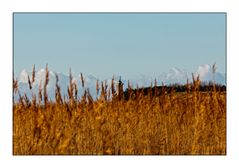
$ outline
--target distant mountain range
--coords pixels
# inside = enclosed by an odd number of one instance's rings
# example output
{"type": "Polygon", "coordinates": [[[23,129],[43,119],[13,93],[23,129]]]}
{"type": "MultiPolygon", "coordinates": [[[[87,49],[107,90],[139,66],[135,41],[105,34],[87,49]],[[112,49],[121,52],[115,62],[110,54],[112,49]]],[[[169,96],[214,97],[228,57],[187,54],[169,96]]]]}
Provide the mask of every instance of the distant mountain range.
{"type": "MultiPolygon", "coordinates": [[[[176,84],[174,83],[180,84],[184,84],[187,82],[187,78],[191,83],[192,79],[192,74],[175,67],[173,67],[166,73],[161,74],[156,78],[158,85],[165,84],[163,85],[176,84]]],[[[54,100],[55,94],[56,77],[55,74],[59,76],[59,83],[62,95],[67,95],[67,87],[69,83],[69,76],[62,73],[58,73],[53,71],[49,71],[49,83],[47,86],[48,95],[51,100],[54,100]]],[[[104,80],[99,79],[92,75],[83,75],[85,85],[83,89],[81,81],[81,76],[79,75],[74,77],[73,78],[73,82],[77,83],[79,95],[80,97],[84,93],[84,89],[89,88],[90,92],[95,99],[96,95],[96,86],[97,80],[106,82],[110,89],[110,87],[112,78],[104,80]]],[[[198,67],[197,71],[193,73],[195,76],[199,75],[201,81],[206,83],[214,79],[217,84],[225,85],[226,83],[225,77],[222,73],[216,72],[213,77],[212,68],[210,65],[205,64],[198,67]]],[[[31,79],[31,72],[27,72],[26,70],[22,70],[20,74],[19,74],[17,78],[18,82],[18,89],[21,95],[25,94],[31,99],[31,92],[28,85],[28,74],[31,79]]],[[[156,79],[145,75],[141,75],[137,80],[133,80],[125,78],[126,77],[121,76],[121,81],[124,83],[124,90],[127,86],[128,80],[129,80],[131,85],[135,88],[138,84],[139,87],[145,86],[144,87],[150,86],[154,81],[156,79]]],[[[32,92],[37,94],[40,86],[43,87],[45,79],[45,69],[41,69],[37,71],[36,70],[35,81],[32,86],[32,92]]],[[[120,75],[115,75],[114,78],[115,84],[117,84],[120,78],[120,75]]],[[[14,101],[18,101],[19,95],[15,93],[14,96],[14,101]]]]}
{"type": "MultiPolygon", "coordinates": [[[[174,83],[185,84],[187,80],[192,81],[192,74],[175,67],[174,67],[170,69],[168,73],[163,73],[165,74],[160,75],[158,79],[167,85],[170,84],[174,83]]],[[[193,72],[194,76],[196,77],[199,75],[201,81],[204,82],[214,81],[219,84],[225,85],[226,83],[225,75],[218,72],[217,71],[214,75],[212,69],[212,68],[210,65],[207,64],[199,66],[196,72],[193,72]]]]}

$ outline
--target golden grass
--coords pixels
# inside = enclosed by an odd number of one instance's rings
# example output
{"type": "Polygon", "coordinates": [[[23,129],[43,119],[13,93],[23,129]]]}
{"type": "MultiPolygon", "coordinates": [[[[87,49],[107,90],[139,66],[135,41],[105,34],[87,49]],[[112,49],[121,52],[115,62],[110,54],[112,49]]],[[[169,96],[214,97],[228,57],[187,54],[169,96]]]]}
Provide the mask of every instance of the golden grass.
{"type": "MultiPolygon", "coordinates": [[[[112,80],[111,89],[108,93],[106,83],[101,83],[100,99],[94,100],[86,88],[85,94],[79,99],[77,97],[77,88],[71,80],[68,89],[68,100],[63,99],[57,82],[56,85],[56,102],[48,101],[46,87],[49,79],[46,72],[46,79],[44,83],[44,104],[42,101],[42,92],[39,88],[38,103],[35,99],[30,101],[27,97],[21,96],[19,102],[13,104],[13,155],[20,155],[45,154],[65,154],[70,155],[77,154],[105,154],[122,155],[135,154],[139,155],[144,154],[158,154],[162,155],[175,154],[201,154],[226,155],[226,93],[215,89],[207,92],[201,92],[197,89],[200,84],[199,79],[195,79],[190,91],[181,93],[177,93],[173,91],[169,93],[164,92],[159,96],[145,95],[141,92],[132,93],[128,101],[123,98],[122,86],[118,84],[116,91],[113,79],[112,80]],[[113,98],[108,98],[110,94],[113,98]]],[[[14,81],[14,91],[17,91],[17,81],[14,81]]],[[[96,89],[99,94],[99,83],[97,80],[96,89]]],[[[157,92],[157,88],[152,86],[152,92],[157,92]]],[[[82,86],[84,86],[84,79],[81,73],[82,86]]]]}

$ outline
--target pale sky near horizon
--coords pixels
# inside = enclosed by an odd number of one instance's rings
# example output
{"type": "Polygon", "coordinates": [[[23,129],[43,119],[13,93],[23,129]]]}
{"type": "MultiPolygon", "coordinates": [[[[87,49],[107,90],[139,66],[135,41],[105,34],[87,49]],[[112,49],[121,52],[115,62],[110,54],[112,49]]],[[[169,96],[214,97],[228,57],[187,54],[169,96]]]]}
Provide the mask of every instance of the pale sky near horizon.
{"type": "Polygon", "coordinates": [[[14,13],[14,26],[13,30],[14,34],[14,73],[18,74],[23,69],[31,70],[33,64],[35,64],[37,69],[44,68],[47,62],[51,70],[68,74],[70,66],[74,76],[82,72],[86,74],[91,74],[99,78],[108,78],[115,74],[126,76],[130,78],[140,74],[144,74],[150,76],[156,76],[161,73],[166,72],[173,67],[177,67],[185,70],[189,72],[195,72],[199,65],[217,63],[218,71],[224,74],[226,70],[226,57],[225,53],[226,49],[226,17],[225,13],[14,13]]]}

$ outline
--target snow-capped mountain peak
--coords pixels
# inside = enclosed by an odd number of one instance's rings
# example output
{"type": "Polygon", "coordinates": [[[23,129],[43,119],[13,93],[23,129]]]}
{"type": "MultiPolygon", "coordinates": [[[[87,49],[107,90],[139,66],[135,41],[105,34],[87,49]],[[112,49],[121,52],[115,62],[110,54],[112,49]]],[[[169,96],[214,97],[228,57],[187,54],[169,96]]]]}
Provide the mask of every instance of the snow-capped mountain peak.
{"type": "Polygon", "coordinates": [[[207,82],[212,81],[216,80],[214,81],[217,83],[224,84],[226,83],[225,78],[221,73],[217,72],[213,73],[213,71],[212,66],[208,65],[209,64],[205,64],[200,66],[199,66],[196,73],[195,74],[196,76],[199,75],[200,80],[203,81],[207,82]]]}
{"type": "Polygon", "coordinates": [[[27,70],[23,69],[20,74],[18,78],[19,82],[26,83],[28,83],[28,74],[27,70]]]}
{"type": "Polygon", "coordinates": [[[207,64],[206,64],[199,66],[197,72],[197,73],[200,77],[204,77],[206,75],[211,73],[212,71],[211,70],[211,66],[207,64]]]}
{"type": "Polygon", "coordinates": [[[170,69],[169,72],[175,74],[180,74],[184,72],[180,69],[176,67],[174,67],[170,69]]]}

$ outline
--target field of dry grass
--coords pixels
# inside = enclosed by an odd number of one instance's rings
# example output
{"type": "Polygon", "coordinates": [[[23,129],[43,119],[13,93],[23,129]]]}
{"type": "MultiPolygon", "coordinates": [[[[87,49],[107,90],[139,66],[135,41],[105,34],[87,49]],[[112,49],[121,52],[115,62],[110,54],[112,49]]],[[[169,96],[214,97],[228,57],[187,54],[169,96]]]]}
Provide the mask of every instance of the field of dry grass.
{"type": "MultiPolygon", "coordinates": [[[[151,154],[163,155],[180,154],[201,154],[226,155],[226,92],[215,89],[205,92],[200,92],[198,89],[200,82],[199,78],[194,80],[193,84],[187,84],[187,91],[180,93],[173,91],[169,92],[163,91],[157,96],[151,96],[158,91],[156,85],[151,87],[151,91],[146,95],[139,91],[134,92],[130,92],[129,99],[125,100],[122,86],[119,84],[115,86],[113,79],[109,91],[104,83],[96,83],[96,89],[99,95],[98,99],[93,99],[89,91],[86,90],[84,95],[80,98],[77,97],[77,86],[73,83],[70,74],[70,81],[68,89],[68,99],[64,99],[57,82],[56,87],[55,102],[49,101],[46,89],[49,79],[49,73],[46,67],[46,77],[42,91],[40,88],[38,95],[34,95],[32,100],[23,95],[20,97],[19,101],[13,104],[13,155],[57,154],[78,155],[78,154],[89,155],[95,155],[110,154],[114,155],[151,154]]],[[[18,82],[14,80],[13,84],[14,92],[18,92],[18,82]]],[[[34,69],[31,80],[29,76],[29,88],[34,80],[34,69]]],[[[84,85],[84,80],[82,77],[82,85],[84,85]]],[[[127,89],[131,90],[130,84],[127,89]]]]}

